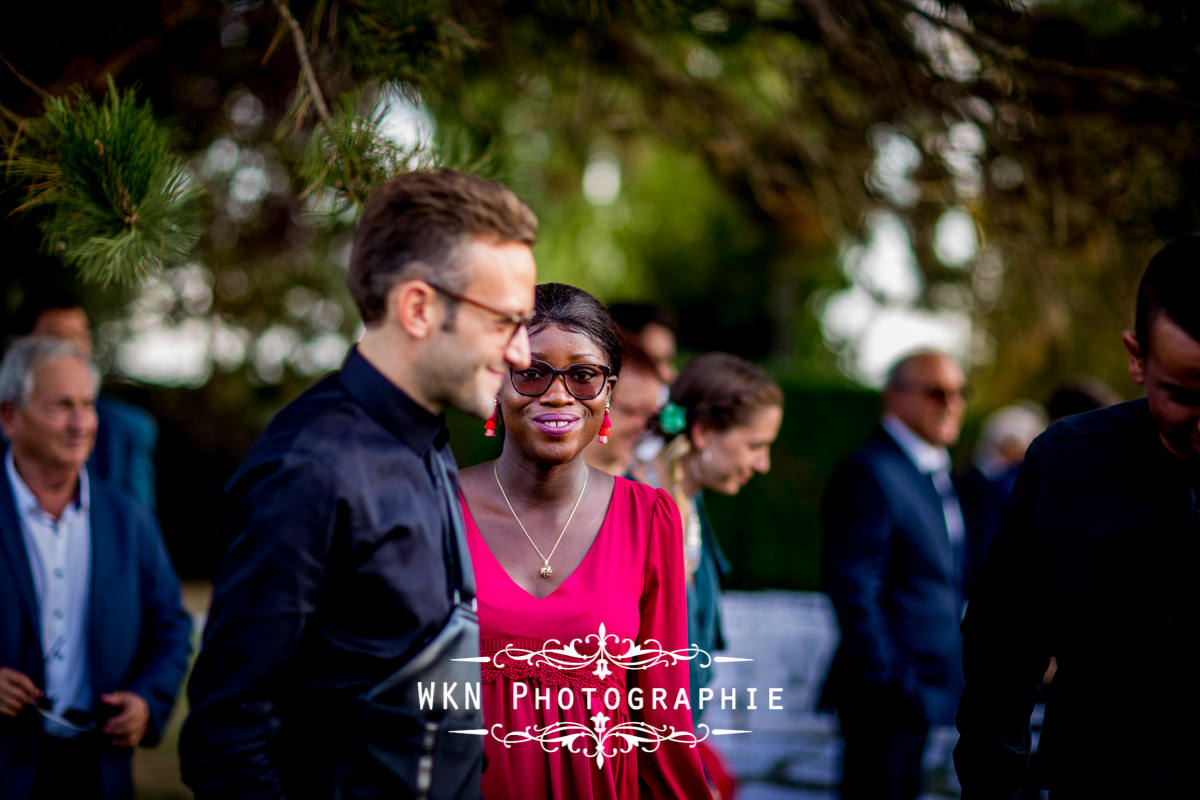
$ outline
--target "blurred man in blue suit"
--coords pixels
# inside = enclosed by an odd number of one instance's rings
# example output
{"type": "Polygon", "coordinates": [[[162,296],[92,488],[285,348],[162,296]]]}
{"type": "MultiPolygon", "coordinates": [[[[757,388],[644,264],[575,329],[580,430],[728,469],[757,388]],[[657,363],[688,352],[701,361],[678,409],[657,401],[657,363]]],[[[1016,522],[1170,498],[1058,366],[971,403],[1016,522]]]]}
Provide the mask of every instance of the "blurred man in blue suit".
{"type": "Polygon", "coordinates": [[[84,469],[95,439],[98,374],[94,365],[70,343],[46,337],[28,337],[14,343],[0,364],[0,422],[11,444],[0,468],[0,790],[6,800],[65,798],[132,798],[131,748],[160,739],[187,665],[191,622],[181,604],[179,587],[152,514],[140,504],[84,469]]]}
{"type": "Polygon", "coordinates": [[[957,440],[964,407],[964,375],[956,361],[941,352],[924,350],[901,359],[891,368],[883,395],[884,415],[872,438],[838,467],[826,491],[822,511],[825,540],[823,560],[824,587],[834,605],[842,637],[825,688],[824,704],[837,708],[844,739],[842,796],[848,800],[860,798],[910,800],[920,794],[922,754],[930,725],[952,725],[962,686],[961,647],[963,516],[951,480],[947,446],[957,440]]]}

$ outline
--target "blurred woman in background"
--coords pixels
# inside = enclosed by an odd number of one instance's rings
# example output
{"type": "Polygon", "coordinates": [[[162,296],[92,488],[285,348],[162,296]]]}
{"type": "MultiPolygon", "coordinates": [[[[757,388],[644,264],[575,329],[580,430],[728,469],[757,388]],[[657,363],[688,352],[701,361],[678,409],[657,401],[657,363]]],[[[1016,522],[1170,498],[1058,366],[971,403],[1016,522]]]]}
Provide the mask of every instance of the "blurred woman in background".
{"type": "MultiPolygon", "coordinates": [[[[685,365],[672,386],[668,402],[660,412],[655,425],[666,443],[651,466],[649,481],[670,492],[678,504],[683,521],[685,562],[688,578],[688,642],[710,653],[725,647],[719,608],[720,580],[729,568],[705,513],[702,494],[706,490],[733,496],[757,473],[764,474],[770,470],[769,450],[781,427],[784,397],[781,389],[759,367],[731,354],[709,353],[695,357],[685,365]]],[[[724,768],[702,742],[701,749],[712,785],[729,797],[731,784],[724,768]]],[[[689,661],[693,719],[698,723],[700,707],[696,699],[699,689],[710,682],[712,670],[701,668],[697,660],[689,661]]]]}

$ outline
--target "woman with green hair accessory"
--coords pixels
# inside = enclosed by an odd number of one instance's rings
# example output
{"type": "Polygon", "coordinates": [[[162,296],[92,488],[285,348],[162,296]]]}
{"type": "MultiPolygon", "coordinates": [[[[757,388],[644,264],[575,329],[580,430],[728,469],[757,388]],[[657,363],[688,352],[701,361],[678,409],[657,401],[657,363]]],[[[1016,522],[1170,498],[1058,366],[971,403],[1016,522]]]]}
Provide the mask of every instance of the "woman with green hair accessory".
{"type": "MultiPolygon", "coordinates": [[[[667,490],[678,503],[683,522],[688,605],[688,641],[708,652],[725,648],[719,609],[720,581],[729,568],[705,513],[702,494],[706,490],[733,496],[756,474],[770,471],[770,447],[780,432],[784,395],[779,386],[760,368],[736,356],[724,353],[709,353],[695,357],[685,365],[672,386],[668,402],[659,413],[654,426],[665,442],[650,471],[650,483],[667,490]]],[[[690,662],[693,720],[699,723],[698,691],[709,683],[712,670],[699,667],[697,659],[690,662]]]]}

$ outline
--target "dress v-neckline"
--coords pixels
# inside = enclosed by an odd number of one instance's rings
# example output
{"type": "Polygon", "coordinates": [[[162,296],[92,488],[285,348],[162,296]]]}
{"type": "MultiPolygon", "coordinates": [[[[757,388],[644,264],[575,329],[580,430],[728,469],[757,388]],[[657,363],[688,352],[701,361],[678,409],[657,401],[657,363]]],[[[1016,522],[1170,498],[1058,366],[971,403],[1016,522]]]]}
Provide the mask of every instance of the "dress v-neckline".
{"type": "Polygon", "coordinates": [[[524,587],[512,576],[495,555],[477,523],[474,514],[470,512],[469,504],[464,494],[460,492],[463,504],[468,512],[465,521],[469,527],[469,533],[478,537],[479,541],[495,569],[499,571],[513,587],[534,601],[544,601],[554,596],[576,576],[592,558],[593,554],[597,549],[597,544],[610,526],[610,518],[619,480],[614,478],[612,488],[600,526],[582,559],[560,584],[545,596],[539,597],[524,587]]]}

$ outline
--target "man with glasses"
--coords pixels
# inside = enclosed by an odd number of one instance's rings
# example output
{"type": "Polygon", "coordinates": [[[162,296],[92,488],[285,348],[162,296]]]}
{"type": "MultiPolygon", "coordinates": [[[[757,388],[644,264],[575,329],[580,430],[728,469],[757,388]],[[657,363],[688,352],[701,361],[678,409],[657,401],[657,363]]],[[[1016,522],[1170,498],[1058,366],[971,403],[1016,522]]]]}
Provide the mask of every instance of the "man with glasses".
{"type": "Polygon", "coordinates": [[[368,200],[355,234],[348,283],[366,329],[339,372],[323,380],[278,414],[227,485],[229,509],[218,534],[225,549],[201,651],[188,688],[191,711],[180,740],[183,774],[198,798],[478,797],[483,742],[455,730],[483,728],[477,710],[421,706],[411,688],[416,677],[461,685],[479,682],[477,630],[471,634],[473,580],[459,516],[457,475],[443,413],[448,407],[486,418],[509,371],[529,366],[527,320],[534,303],[536,217],[510,190],[489,181],[445,170],[401,175],[385,183],[368,200]]]}
{"type": "Polygon", "coordinates": [[[920,794],[922,755],[930,726],[952,724],[962,688],[960,620],[963,604],[961,567],[965,535],[963,515],[952,484],[947,446],[957,441],[964,408],[964,375],[956,361],[942,352],[923,350],[902,358],[890,369],[883,395],[884,415],[872,438],[837,468],[826,490],[822,511],[825,540],[823,559],[824,586],[834,606],[842,636],[825,687],[825,703],[837,708],[844,740],[842,797],[911,800],[920,794]]]}
{"type": "Polygon", "coordinates": [[[190,656],[190,616],[182,609],[179,585],[150,510],[85,469],[97,432],[96,398],[99,374],[94,364],[71,343],[47,337],[17,339],[0,364],[0,423],[10,443],[0,468],[0,794],[7,800],[75,798],[132,798],[131,748],[159,742],[190,656]]]}

